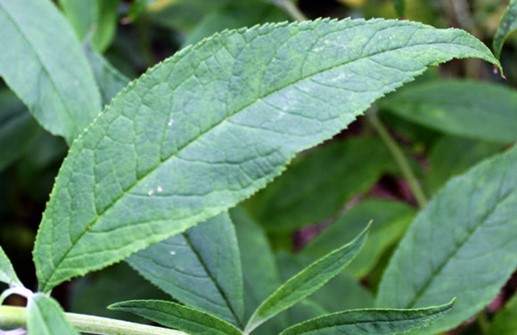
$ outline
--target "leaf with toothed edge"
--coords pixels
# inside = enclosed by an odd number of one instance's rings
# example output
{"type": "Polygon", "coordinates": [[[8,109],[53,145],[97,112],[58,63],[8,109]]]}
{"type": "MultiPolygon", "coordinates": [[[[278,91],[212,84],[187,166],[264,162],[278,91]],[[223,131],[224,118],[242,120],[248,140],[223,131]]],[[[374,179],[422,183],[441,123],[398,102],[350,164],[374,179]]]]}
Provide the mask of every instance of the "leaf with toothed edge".
{"type": "Polygon", "coordinates": [[[228,213],[226,212],[203,223],[191,228],[184,233],[176,235],[135,254],[128,258],[127,262],[144,277],[176,299],[187,305],[206,311],[240,327],[243,323],[244,308],[243,283],[240,258],[235,230],[228,213]]]}
{"type": "Polygon", "coordinates": [[[464,31],[452,29],[443,30],[413,22],[392,20],[321,20],[296,23],[268,24],[252,28],[221,33],[183,50],[150,70],[119,93],[105,110],[74,143],[59,173],[38,233],[34,253],[40,289],[46,291],[66,280],[104,267],[220,213],[248,197],[281,173],[295,154],[330,138],[348,125],[377,99],[410,81],[428,67],[454,58],[477,57],[498,65],[498,61],[482,43],[464,31]]]}

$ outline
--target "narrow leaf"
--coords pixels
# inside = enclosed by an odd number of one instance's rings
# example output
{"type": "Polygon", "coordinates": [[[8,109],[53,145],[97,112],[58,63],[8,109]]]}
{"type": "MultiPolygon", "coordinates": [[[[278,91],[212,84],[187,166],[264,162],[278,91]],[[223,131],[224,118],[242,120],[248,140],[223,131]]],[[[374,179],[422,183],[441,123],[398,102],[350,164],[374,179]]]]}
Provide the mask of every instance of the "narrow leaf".
{"type": "Polygon", "coordinates": [[[507,143],[517,141],[517,94],[514,90],[500,85],[481,82],[454,80],[441,81],[426,82],[408,87],[380,102],[380,106],[391,111],[408,120],[449,134],[477,139],[507,143]]]}
{"type": "Polygon", "coordinates": [[[485,161],[461,176],[454,178],[443,188],[417,217],[399,245],[384,275],[379,291],[377,305],[386,307],[411,308],[431,305],[457,295],[458,301],[452,313],[426,330],[424,334],[434,334],[454,327],[473,315],[492,301],[517,266],[517,184],[517,146],[506,153],[485,161]]]}
{"type": "Polygon", "coordinates": [[[345,268],[357,254],[364,243],[367,236],[368,226],[363,232],[352,241],[340,248],[333,251],[327,255],[310,265],[287,281],[268,297],[255,311],[248,322],[245,332],[249,333],[260,325],[279,313],[287,309],[310,295],[316,291],[345,268]]]}
{"type": "Polygon", "coordinates": [[[453,302],[445,305],[421,309],[406,310],[386,309],[379,309],[351,310],[327,315],[307,321],[289,328],[282,332],[280,335],[301,335],[305,334],[316,335],[332,335],[336,334],[351,335],[369,335],[373,334],[380,335],[397,335],[407,333],[415,329],[424,327],[447,315],[452,310],[453,302]]]}
{"type": "Polygon", "coordinates": [[[47,295],[40,293],[35,293],[29,300],[27,314],[28,312],[27,320],[28,330],[30,335],[53,335],[57,334],[64,335],[80,335],[67,320],[63,311],[57,302],[47,295]]]}
{"type": "Polygon", "coordinates": [[[122,74],[109,63],[98,53],[89,46],[84,47],[84,51],[92,69],[96,81],[99,87],[103,105],[107,105],[118,92],[128,84],[130,80],[122,74]]]}
{"type": "Polygon", "coordinates": [[[491,325],[488,335],[515,335],[517,328],[517,295],[514,295],[513,298],[508,301],[502,310],[498,311],[491,325]]]}
{"type": "Polygon", "coordinates": [[[0,245],[0,281],[10,286],[14,285],[23,287],[23,285],[18,278],[12,265],[9,259],[5,253],[2,247],[0,245]]]}
{"type": "Polygon", "coordinates": [[[174,328],[188,333],[192,335],[210,334],[211,335],[242,335],[242,332],[234,326],[210,314],[171,302],[154,300],[136,300],[117,303],[108,307],[111,309],[132,313],[167,327],[174,328]]]}
{"type": "Polygon", "coordinates": [[[499,58],[502,50],[503,45],[508,36],[517,29],[517,0],[511,0],[505,12],[502,17],[500,22],[496,33],[493,40],[493,49],[497,58],[499,58]]]}
{"type": "Polygon", "coordinates": [[[221,213],[251,195],[281,173],[295,154],[335,135],[380,97],[414,78],[429,66],[458,57],[478,57],[499,64],[481,42],[461,30],[440,30],[417,23],[385,20],[347,20],[342,21],[326,20],[258,26],[251,29],[225,32],[183,50],[154,68],[123,90],[71,148],[58,176],[38,233],[34,253],[40,288],[46,291],[65,280],[108,265],[221,213]]]}
{"type": "Polygon", "coordinates": [[[235,230],[227,212],[194,227],[183,233],[170,238],[135,254],[128,259],[129,264],[143,276],[176,299],[187,305],[203,310],[234,324],[241,325],[243,321],[244,308],[243,285],[240,257],[235,230]]]}
{"type": "Polygon", "coordinates": [[[254,196],[248,203],[249,210],[268,231],[291,231],[298,228],[319,222],[336,214],[348,200],[355,196],[365,193],[380,177],[387,170],[391,160],[384,144],[377,139],[369,137],[361,137],[340,141],[335,141],[318,149],[296,160],[284,174],[265,189],[254,196]]]}
{"type": "Polygon", "coordinates": [[[50,0],[33,1],[29,0],[0,0],[0,45],[6,46],[0,52],[0,74],[9,86],[27,106],[39,123],[52,134],[63,136],[69,144],[94,118],[100,111],[100,97],[93,76],[76,37],[67,22],[60,14],[50,0]]]}
{"type": "Polygon", "coordinates": [[[399,17],[403,17],[405,13],[406,1],[404,0],[392,0],[393,5],[399,17]]]}
{"type": "Polygon", "coordinates": [[[368,274],[377,263],[385,251],[396,243],[401,237],[414,216],[415,210],[406,204],[400,202],[381,199],[367,199],[347,211],[333,224],[327,229],[320,234],[303,249],[300,256],[306,256],[311,258],[320,257],[329,252],[340,245],[341,241],[348,240],[357,235],[364,227],[364,222],[373,221],[371,229],[369,233],[369,237],[361,251],[347,268],[346,272],[353,275],[357,278],[361,278],[368,274]]]}

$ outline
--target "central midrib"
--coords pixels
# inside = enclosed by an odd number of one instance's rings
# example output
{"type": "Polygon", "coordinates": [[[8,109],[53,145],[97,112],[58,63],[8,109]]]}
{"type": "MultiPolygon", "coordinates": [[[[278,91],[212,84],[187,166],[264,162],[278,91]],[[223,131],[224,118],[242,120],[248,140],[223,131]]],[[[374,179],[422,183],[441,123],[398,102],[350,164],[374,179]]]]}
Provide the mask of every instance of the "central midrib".
{"type": "MultiPolygon", "coordinates": [[[[325,72],[357,62],[373,56],[402,49],[422,46],[446,44],[449,45],[454,42],[433,42],[431,43],[425,43],[415,44],[408,46],[392,48],[369,54],[337,65],[333,65],[302,77],[272,91],[267,93],[260,97],[241,107],[221,120],[216,124],[208,128],[190,141],[186,142],[183,146],[178,148],[176,152],[172,154],[155,167],[149,171],[138,180],[129,189],[125,191],[100,213],[98,213],[96,219],[87,225],[86,228],[71,245],[64,254],[60,257],[58,261],[54,262],[54,267],[48,278],[44,283],[46,284],[51,281],[60,265],[73,248],[92,227],[96,225],[98,221],[126,195],[139,186],[142,181],[160,167],[162,163],[174,158],[194,142],[216,128],[222,125],[231,118],[251,106],[258,101],[273,95],[291,86],[325,72]]],[[[466,46],[461,47],[470,48],[479,52],[479,50],[466,46]]],[[[99,116],[96,121],[97,122],[103,118],[99,116]]],[[[84,140],[83,136],[76,141],[84,140]]],[[[452,56],[445,58],[447,59],[453,58],[452,56]]],[[[124,96],[119,95],[119,99],[124,96]]]]}

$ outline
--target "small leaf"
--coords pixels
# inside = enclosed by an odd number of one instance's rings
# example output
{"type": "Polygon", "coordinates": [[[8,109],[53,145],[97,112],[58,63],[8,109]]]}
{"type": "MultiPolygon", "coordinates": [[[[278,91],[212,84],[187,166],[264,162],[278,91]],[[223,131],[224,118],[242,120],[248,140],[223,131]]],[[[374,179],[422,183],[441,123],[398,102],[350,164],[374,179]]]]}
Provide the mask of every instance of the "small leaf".
{"type": "Polygon", "coordinates": [[[517,93],[513,90],[502,85],[480,82],[457,80],[440,80],[432,82],[426,82],[409,86],[381,101],[380,106],[408,120],[449,134],[477,139],[507,143],[517,141],[517,93]]]}
{"type": "Polygon", "coordinates": [[[227,212],[194,227],[183,233],[170,238],[135,254],[127,260],[141,275],[182,303],[201,309],[236,325],[242,325],[244,310],[243,285],[239,250],[235,230],[227,212]]]}
{"type": "Polygon", "coordinates": [[[201,334],[220,335],[242,335],[242,332],[234,326],[210,314],[171,302],[154,300],[135,300],[117,303],[110,306],[108,308],[120,311],[128,312],[145,318],[164,326],[181,330],[193,335],[201,334]]]}
{"type": "Polygon", "coordinates": [[[67,320],[63,311],[57,302],[53,298],[41,293],[36,293],[29,299],[27,313],[27,320],[28,330],[30,335],[53,335],[57,334],[62,335],[80,335],[67,320]]]}
{"type": "Polygon", "coordinates": [[[38,122],[52,134],[63,136],[69,144],[94,118],[101,111],[99,94],[93,76],[76,37],[68,24],[55,7],[50,0],[33,1],[29,0],[0,0],[0,45],[7,46],[0,50],[0,74],[9,86],[27,106],[38,122]]]}
{"type": "Polygon", "coordinates": [[[427,306],[457,296],[458,301],[452,313],[432,326],[424,330],[421,334],[434,334],[454,327],[472,316],[492,301],[515,269],[517,262],[517,181],[517,146],[506,153],[481,163],[463,175],[452,179],[441,189],[427,206],[416,218],[399,245],[384,274],[377,298],[377,305],[385,307],[408,308],[427,306]]]}
{"type": "Polygon", "coordinates": [[[491,325],[489,330],[488,335],[515,335],[517,328],[517,295],[514,295],[506,304],[502,310],[498,311],[491,325]]]}
{"type": "Polygon", "coordinates": [[[96,81],[99,87],[103,105],[107,105],[118,92],[128,84],[130,80],[122,74],[109,63],[98,53],[88,45],[84,49],[85,54],[90,64],[96,81]]]}
{"type": "Polygon", "coordinates": [[[511,0],[505,12],[502,17],[496,33],[493,40],[493,49],[497,58],[500,58],[501,51],[504,43],[508,36],[517,29],[517,0],[511,0]]]}
{"type": "Polygon", "coordinates": [[[307,321],[289,328],[282,332],[280,335],[301,335],[305,334],[316,335],[332,335],[336,334],[351,335],[368,335],[372,334],[393,335],[405,334],[412,330],[424,327],[447,315],[452,309],[453,302],[445,305],[421,309],[405,310],[387,309],[355,310],[345,311],[327,315],[307,321]]]}
{"type": "Polygon", "coordinates": [[[441,30],[413,22],[386,20],[323,20],[294,23],[269,24],[246,30],[227,31],[179,52],[126,87],[73,145],[59,173],[41,223],[35,245],[34,256],[40,288],[47,291],[66,280],[109,265],[227,210],[263,187],[283,171],[294,155],[335,135],[350,123],[377,99],[421,74],[429,66],[458,57],[478,57],[498,64],[487,48],[478,40],[462,30],[441,30]]]}
{"type": "Polygon", "coordinates": [[[391,160],[385,145],[377,139],[369,137],[361,137],[332,142],[294,161],[287,171],[264,190],[256,194],[247,204],[252,214],[261,225],[268,231],[291,231],[298,228],[319,222],[336,214],[348,200],[367,191],[380,177],[388,169],[391,160]]]}
{"type": "Polygon", "coordinates": [[[364,227],[364,223],[370,220],[373,222],[368,239],[358,255],[347,268],[345,271],[357,278],[361,278],[368,274],[377,263],[386,250],[394,245],[402,236],[415,214],[415,210],[411,207],[404,203],[395,201],[380,199],[367,199],[345,212],[338,220],[309,243],[302,251],[300,255],[312,258],[322,256],[340,245],[340,241],[349,240],[359,233],[364,227]]]}
{"type": "Polygon", "coordinates": [[[91,35],[91,41],[96,50],[102,52],[109,46],[115,34],[117,19],[117,10],[120,0],[58,0],[67,18],[76,32],[80,41],[91,35]]]}
{"type": "Polygon", "coordinates": [[[268,297],[255,311],[248,322],[245,332],[249,333],[260,325],[279,313],[287,309],[310,295],[316,291],[345,268],[350,262],[355,257],[366,240],[367,233],[369,226],[364,231],[351,242],[340,248],[333,251],[327,255],[313,263],[287,281],[268,297]]]}
{"type": "Polygon", "coordinates": [[[424,180],[424,184],[429,193],[433,194],[441,188],[451,177],[462,174],[475,164],[493,155],[502,151],[504,145],[496,143],[478,141],[450,136],[444,136],[436,141],[432,148],[428,158],[429,162],[429,166],[427,175],[424,180]]]}
{"type": "Polygon", "coordinates": [[[12,285],[23,287],[23,285],[18,278],[12,265],[9,259],[5,253],[2,247],[0,245],[0,281],[10,286],[14,286],[12,285]]]}

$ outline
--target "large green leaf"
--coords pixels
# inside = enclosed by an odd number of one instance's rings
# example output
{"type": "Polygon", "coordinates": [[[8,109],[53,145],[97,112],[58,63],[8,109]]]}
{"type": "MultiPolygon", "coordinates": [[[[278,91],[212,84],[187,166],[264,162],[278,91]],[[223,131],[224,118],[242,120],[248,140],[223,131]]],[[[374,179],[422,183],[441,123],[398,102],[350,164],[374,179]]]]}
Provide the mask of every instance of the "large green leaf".
{"type": "Polygon", "coordinates": [[[0,282],[4,283],[8,285],[14,285],[23,287],[23,285],[18,278],[14,269],[9,259],[5,253],[2,247],[0,245],[0,282]]]}
{"type": "Polygon", "coordinates": [[[192,335],[242,335],[242,332],[234,326],[210,314],[171,302],[154,300],[136,300],[132,301],[127,301],[114,304],[108,307],[111,309],[128,312],[145,318],[167,327],[178,329],[192,335]]]}
{"type": "Polygon", "coordinates": [[[371,269],[375,266],[383,254],[399,240],[413,217],[416,211],[406,204],[400,202],[382,199],[368,199],[355,206],[343,214],[334,224],[324,231],[308,244],[302,251],[301,255],[312,258],[321,256],[339,246],[344,240],[348,240],[354,237],[364,228],[365,222],[373,221],[372,227],[369,233],[369,237],[361,251],[347,268],[346,272],[360,278],[368,274],[371,269]]]}
{"type": "Polygon", "coordinates": [[[428,205],[417,217],[399,245],[385,273],[380,287],[377,304],[384,307],[409,308],[427,306],[457,296],[458,301],[452,313],[429,328],[424,334],[431,334],[452,328],[473,315],[493,300],[501,288],[517,266],[517,147],[506,153],[485,161],[461,176],[454,178],[442,188],[428,205]]]}
{"type": "Polygon", "coordinates": [[[31,112],[42,126],[53,134],[64,136],[69,144],[94,118],[101,111],[99,94],[92,74],[78,41],[71,28],[55,7],[50,0],[0,0],[0,45],[4,46],[0,52],[0,74],[11,88],[29,108],[31,112]]]}
{"type": "Polygon", "coordinates": [[[502,310],[498,311],[489,330],[488,335],[515,335],[517,331],[517,295],[514,295],[514,297],[508,301],[502,310]]]}
{"type": "Polygon", "coordinates": [[[243,323],[244,308],[243,285],[240,257],[235,230],[227,212],[191,228],[184,233],[174,236],[150,247],[131,256],[127,261],[143,276],[176,299],[187,305],[203,310],[239,326],[243,323]]]}
{"type": "Polygon", "coordinates": [[[498,28],[493,40],[493,48],[498,59],[500,56],[503,45],[508,36],[517,29],[517,0],[510,0],[508,7],[502,17],[498,28]]]}
{"type": "Polygon", "coordinates": [[[444,81],[443,80],[412,85],[381,101],[380,106],[393,112],[411,121],[454,135],[505,143],[517,141],[517,94],[514,90],[500,85],[483,82],[452,80],[444,81]]]}
{"type": "Polygon", "coordinates": [[[317,335],[332,335],[336,334],[351,335],[396,335],[408,333],[411,330],[424,327],[447,315],[452,310],[453,302],[441,306],[422,309],[404,310],[391,310],[387,309],[369,310],[354,310],[341,312],[327,315],[307,321],[289,328],[282,332],[280,335],[300,335],[304,334],[317,335]]]}
{"type": "Polygon", "coordinates": [[[34,119],[19,100],[12,93],[7,90],[0,90],[0,149],[0,171],[7,167],[14,161],[24,154],[24,152],[28,149],[35,139],[41,128],[37,124],[34,119]]]}
{"type": "Polygon", "coordinates": [[[40,293],[36,293],[29,299],[27,311],[27,322],[28,330],[30,335],[53,335],[57,334],[64,335],[80,335],[67,320],[63,311],[55,300],[45,294],[40,293]]]}
{"type": "Polygon", "coordinates": [[[268,231],[290,231],[296,228],[316,223],[330,217],[340,210],[349,199],[367,191],[387,169],[390,163],[390,156],[384,144],[377,139],[369,137],[359,137],[331,143],[300,158],[291,164],[290,169],[268,187],[254,196],[248,206],[255,217],[268,231]]]}
{"type": "Polygon", "coordinates": [[[349,243],[331,252],[313,263],[288,280],[267,298],[262,303],[255,311],[249,320],[245,328],[247,334],[274,316],[301,301],[316,291],[343,270],[352,260],[355,257],[366,240],[368,226],[362,233],[349,243]]]}
{"type": "Polygon", "coordinates": [[[437,140],[433,146],[428,158],[429,162],[428,172],[424,181],[428,193],[433,194],[441,188],[451,177],[462,174],[472,166],[482,160],[501,151],[504,146],[498,143],[485,142],[450,136],[445,136],[437,140]]]}
{"type": "Polygon", "coordinates": [[[258,26],[248,30],[228,31],[180,52],[151,70],[122,91],[74,144],[59,173],[36,240],[34,255],[40,287],[45,292],[65,280],[106,266],[222,212],[251,195],[281,173],[295,154],[335,135],[376,100],[424,71],[428,66],[457,57],[479,57],[497,64],[490,52],[481,42],[461,30],[441,30],[412,22],[381,20],[321,20],[312,22],[258,26]]]}
{"type": "Polygon", "coordinates": [[[117,19],[117,10],[120,0],[58,0],[65,14],[81,41],[90,34],[91,36],[91,41],[96,50],[101,51],[105,50],[111,42],[115,34],[117,19]]]}

